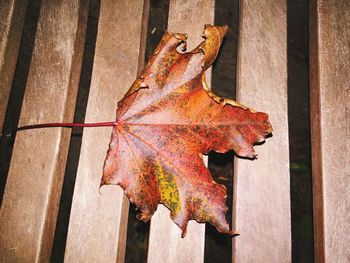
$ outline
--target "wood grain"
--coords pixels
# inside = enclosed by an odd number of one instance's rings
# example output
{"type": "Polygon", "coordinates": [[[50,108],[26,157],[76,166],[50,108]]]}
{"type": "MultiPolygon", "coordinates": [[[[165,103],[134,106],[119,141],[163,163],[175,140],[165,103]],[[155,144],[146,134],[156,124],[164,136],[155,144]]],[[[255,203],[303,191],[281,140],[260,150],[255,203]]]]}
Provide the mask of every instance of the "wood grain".
{"type": "Polygon", "coordinates": [[[9,1],[0,1],[0,72],[0,133],[2,130],[9,97],[17,60],[24,21],[28,1],[24,0],[13,0],[9,1]]]}
{"type": "Polygon", "coordinates": [[[310,56],[311,114],[312,160],[315,242],[315,262],[350,262],[350,187],[350,146],[349,142],[350,130],[350,8],[350,2],[346,0],[313,0],[310,4],[310,56]]]}
{"type": "MultiPolygon", "coordinates": [[[[191,262],[191,263],[204,261],[205,224],[199,224],[194,221],[190,221],[187,228],[187,233],[185,238],[181,240],[181,232],[177,225],[170,219],[169,210],[160,204],[157,211],[152,218],[149,239],[148,262],[191,262]]],[[[171,32],[188,33],[187,50],[191,50],[202,41],[201,35],[205,24],[212,24],[214,20],[214,0],[204,1],[197,0],[193,1],[179,0],[170,0],[169,12],[168,31],[171,32]]],[[[210,84],[210,71],[208,71],[207,80],[210,84]]]]}
{"type": "Polygon", "coordinates": [[[253,0],[241,0],[240,7],[239,43],[237,82],[237,100],[241,103],[256,110],[268,113],[273,129],[273,137],[268,139],[264,145],[254,147],[259,155],[258,160],[235,159],[235,181],[234,190],[235,194],[234,224],[234,228],[240,233],[239,237],[234,238],[233,247],[233,262],[291,262],[290,182],[289,173],[289,152],[287,102],[287,65],[286,24],[286,0],[269,0],[265,1],[253,0]]]}
{"type": "MultiPolygon", "coordinates": [[[[125,252],[128,212],[129,203],[122,190],[119,186],[105,186],[101,188],[101,195],[99,191],[100,181],[112,128],[98,128],[94,129],[84,130],[83,138],[70,219],[65,257],[65,262],[123,262],[125,252]]],[[[143,66],[145,37],[149,5],[148,1],[138,0],[133,1],[125,0],[115,1],[110,0],[101,2],[100,14],[91,85],[85,122],[108,121],[116,120],[115,113],[118,102],[131,85],[137,75],[138,68],[143,66]]]]}
{"type": "MultiPolygon", "coordinates": [[[[2,206],[0,218],[0,257],[2,262],[49,262],[57,215],[58,205],[69,142],[70,131],[57,128],[25,131],[17,134],[2,206]]],[[[20,125],[48,122],[72,121],[80,73],[87,18],[88,0],[81,5],[79,1],[53,1],[47,0],[42,3],[32,60],[20,118],[20,125]]]]}

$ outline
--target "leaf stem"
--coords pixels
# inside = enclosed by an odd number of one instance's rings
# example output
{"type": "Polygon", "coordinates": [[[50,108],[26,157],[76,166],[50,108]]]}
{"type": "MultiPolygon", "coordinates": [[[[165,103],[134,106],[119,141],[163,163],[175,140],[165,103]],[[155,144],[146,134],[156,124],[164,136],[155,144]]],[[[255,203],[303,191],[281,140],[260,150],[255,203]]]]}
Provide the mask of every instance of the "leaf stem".
{"type": "Polygon", "coordinates": [[[25,125],[11,130],[3,134],[0,134],[1,138],[3,136],[11,136],[17,132],[18,131],[32,129],[46,128],[53,127],[66,127],[64,128],[73,127],[101,127],[112,126],[116,126],[118,122],[116,121],[112,121],[114,122],[106,122],[86,123],[46,123],[30,125],[25,125]]]}

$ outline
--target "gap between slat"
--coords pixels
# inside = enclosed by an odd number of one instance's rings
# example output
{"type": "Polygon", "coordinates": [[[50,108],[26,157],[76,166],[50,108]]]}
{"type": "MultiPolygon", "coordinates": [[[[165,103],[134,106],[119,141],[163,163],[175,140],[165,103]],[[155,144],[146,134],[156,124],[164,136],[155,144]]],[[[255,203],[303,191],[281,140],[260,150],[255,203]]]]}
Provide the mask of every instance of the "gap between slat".
{"type": "MultiPolygon", "coordinates": [[[[32,56],[37,26],[40,10],[41,0],[33,0],[28,3],[21,40],[18,56],[9,99],[2,132],[4,133],[18,126],[22,104],[32,56]]],[[[0,203],[1,205],[8,175],[15,137],[15,135],[11,137],[4,136],[0,140],[0,203]]]]}
{"type": "MultiPolygon", "coordinates": [[[[67,236],[70,212],[74,188],[77,169],[79,160],[83,128],[75,127],[72,130],[65,172],[64,179],[57,220],[54,239],[51,256],[51,261],[56,262],[63,262],[67,236]]],[[[74,117],[74,123],[83,123],[85,119],[85,114],[91,81],[92,69],[94,58],[96,40],[97,34],[100,4],[100,0],[91,0],[89,8],[89,12],[84,50],[81,73],[74,117]]]]}

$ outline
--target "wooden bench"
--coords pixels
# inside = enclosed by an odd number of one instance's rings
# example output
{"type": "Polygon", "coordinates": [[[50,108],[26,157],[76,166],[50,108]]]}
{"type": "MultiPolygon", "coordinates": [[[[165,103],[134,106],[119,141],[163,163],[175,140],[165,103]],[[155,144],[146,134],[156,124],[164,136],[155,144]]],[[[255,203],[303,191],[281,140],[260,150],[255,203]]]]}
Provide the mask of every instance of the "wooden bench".
{"type": "MultiPolygon", "coordinates": [[[[262,147],[256,147],[260,159],[253,162],[235,159],[235,172],[238,176],[234,186],[234,228],[238,229],[241,236],[233,240],[233,262],[291,262],[291,236],[287,77],[287,25],[285,0],[250,1],[241,0],[240,12],[237,84],[237,101],[269,114],[274,130],[273,137],[262,147]]],[[[313,0],[310,5],[311,101],[312,143],[316,262],[344,262],[350,259],[350,142],[350,97],[349,76],[350,6],[348,0],[313,0]]],[[[53,240],[70,137],[70,130],[57,128],[24,131],[17,134],[0,215],[0,257],[2,262],[49,262],[53,240]]],[[[67,0],[60,1],[42,0],[37,32],[20,119],[20,125],[49,122],[72,122],[83,55],[89,1],[67,0]]],[[[101,172],[111,132],[110,128],[84,130],[72,206],[64,262],[124,262],[129,202],[118,186],[103,187],[101,196],[98,191],[101,172]]],[[[143,65],[149,8],[149,0],[102,0],[101,5],[91,85],[85,122],[113,120],[117,103],[122,97],[143,65]]],[[[169,218],[167,209],[160,206],[151,221],[148,254],[148,262],[204,262],[205,225],[190,221],[186,238],[180,239],[180,230],[169,218]]],[[[15,67],[27,1],[12,0],[0,2],[0,128],[2,128],[15,67]]],[[[170,0],[168,31],[189,33],[188,50],[200,41],[203,25],[214,22],[215,0],[170,0]]]]}

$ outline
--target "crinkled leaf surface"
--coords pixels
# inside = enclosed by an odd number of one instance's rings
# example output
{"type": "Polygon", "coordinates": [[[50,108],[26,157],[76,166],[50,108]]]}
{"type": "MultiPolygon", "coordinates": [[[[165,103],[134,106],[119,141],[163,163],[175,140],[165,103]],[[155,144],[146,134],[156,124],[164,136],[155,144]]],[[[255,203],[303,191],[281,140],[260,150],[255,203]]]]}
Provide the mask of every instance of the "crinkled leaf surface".
{"type": "Polygon", "coordinates": [[[146,221],[152,216],[160,202],[169,208],[171,219],[181,228],[184,237],[188,221],[192,219],[202,222],[209,222],[221,232],[233,234],[225,218],[227,209],[226,202],[226,190],[224,186],[216,183],[203,163],[202,156],[212,150],[223,153],[233,149],[241,157],[256,158],[253,147],[255,143],[263,141],[272,130],[267,114],[253,111],[231,100],[221,98],[215,95],[208,89],[205,81],[204,72],[214,61],[227,28],[206,25],[204,31],[204,41],[196,48],[190,52],[182,53],[176,50],[179,45],[185,45],[186,35],[165,33],[149,62],[124,97],[118,104],[117,115],[117,124],[113,129],[104,169],[101,185],[112,184],[120,185],[131,202],[135,204],[141,211],[138,218],[146,221]]]}

